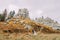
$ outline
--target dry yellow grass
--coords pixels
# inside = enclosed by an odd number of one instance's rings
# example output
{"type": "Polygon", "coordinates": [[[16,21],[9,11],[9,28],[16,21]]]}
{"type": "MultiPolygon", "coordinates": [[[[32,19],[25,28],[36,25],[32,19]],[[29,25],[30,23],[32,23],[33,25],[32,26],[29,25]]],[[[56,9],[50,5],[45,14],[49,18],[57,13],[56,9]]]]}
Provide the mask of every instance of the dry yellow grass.
{"type": "Polygon", "coordinates": [[[13,33],[11,34],[7,33],[3,33],[1,34],[0,32],[0,40],[60,40],[60,34],[47,34],[39,33],[36,35],[31,34],[27,34],[17,33],[19,34],[13,33]]]}
{"type": "MultiPolygon", "coordinates": [[[[48,34],[48,33],[43,34],[42,32],[41,33],[38,31],[39,33],[37,35],[34,35],[32,33],[29,33],[29,32],[23,32],[23,31],[25,31],[26,29],[24,29],[24,26],[21,23],[19,23],[19,21],[14,24],[14,21],[16,21],[16,19],[15,18],[9,21],[7,24],[2,24],[6,22],[0,22],[0,40],[60,40],[60,34],[57,33],[56,34],[54,33],[54,34],[51,34],[51,33],[48,34]],[[15,33],[14,31],[13,33],[4,33],[2,32],[3,30],[9,30],[9,29],[13,31],[13,29],[22,29],[22,31],[23,33],[15,33]],[[2,31],[1,31],[2,30],[2,31]]],[[[32,26],[31,32],[32,32],[32,30],[34,30],[34,27],[35,29],[39,29],[39,28],[37,28],[39,26],[39,27],[43,27],[45,30],[42,30],[46,32],[46,30],[48,30],[48,32],[51,31],[51,32],[55,32],[56,30],[54,30],[48,26],[42,24],[38,24],[29,19],[26,19],[24,21],[25,24],[28,24],[32,26]]],[[[21,19],[22,20],[22,19],[21,19]]],[[[58,32],[58,31],[57,32],[58,32]]]]}

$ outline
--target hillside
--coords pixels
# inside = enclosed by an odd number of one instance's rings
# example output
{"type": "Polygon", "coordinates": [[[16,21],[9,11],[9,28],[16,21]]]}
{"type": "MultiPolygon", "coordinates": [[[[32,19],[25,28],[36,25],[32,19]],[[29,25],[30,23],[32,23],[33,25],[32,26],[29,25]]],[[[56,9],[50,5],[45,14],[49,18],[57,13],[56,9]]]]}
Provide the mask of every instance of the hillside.
{"type": "MultiPolygon", "coordinates": [[[[6,14],[6,12],[4,13],[5,16],[4,16],[4,19],[0,18],[1,20],[0,20],[0,40],[49,40],[49,38],[51,38],[50,40],[57,40],[57,39],[60,40],[60,36],[59,35],[60,35],[60,30],[53,29],[53,26],[49,26],[48,24],[46,25],[46,24],[44,24],[45,22],[46,21],[47,23],[49,22],[52,23],[53,22],[53,19],[52,22],[50,21],[49,20],[47,21],[47,19],[46,20],[43,20],[43,19],[39,19],[39,21],[34,20],[34,21],[30,19],[30,17],[29,17],[29,13],[27,9],[19,9],[18,13],[14,16],[15,12],[13,11],[10,12],[9,16],[6,18],[6,15],[5,14],[6,14]],[[43,23],[42,23],[43,22],[43,23]],[[54,36],[53,36],[54,35],[54,36]]],[[[3,16],[0,16],[3,17],[3,16]]],[[[5,10],[6,11],[6,10],[5,10]]],[[[3,15],[3,14],[2,14],[3,15]]],[[[56,22],[57,23],[57,22],[56,22]]]]}

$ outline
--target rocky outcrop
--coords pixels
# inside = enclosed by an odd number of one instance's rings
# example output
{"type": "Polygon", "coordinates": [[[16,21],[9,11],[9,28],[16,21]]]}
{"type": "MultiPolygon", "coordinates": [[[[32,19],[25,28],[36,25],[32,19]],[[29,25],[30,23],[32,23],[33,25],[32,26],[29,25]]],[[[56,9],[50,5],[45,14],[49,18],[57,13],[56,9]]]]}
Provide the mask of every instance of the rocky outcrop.
{"type": "Polygon", "coordinates": [[[41,23],[48,26],[52,27],[54,29],[60,29],[60,24],[56,21],[55,21],[48,17],[47,18],[41,17],[40,18],[36,18],[35,20],[36,22],[41,23]]]}

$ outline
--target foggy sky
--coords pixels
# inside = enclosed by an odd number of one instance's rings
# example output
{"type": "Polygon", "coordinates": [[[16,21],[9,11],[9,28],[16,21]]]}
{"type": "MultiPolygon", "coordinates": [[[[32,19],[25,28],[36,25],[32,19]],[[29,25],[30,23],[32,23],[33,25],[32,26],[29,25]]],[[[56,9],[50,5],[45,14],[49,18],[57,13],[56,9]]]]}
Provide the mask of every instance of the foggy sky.
{"type": "Polygon", "coordinates": [[[49,17],[53,19],[58,21],[59,23],[60,21],[60,0],[0,0],[0,12],[4,10],[5,8],[9,10],[7,11],[14,10],[18,11],[19,8],[27,8],[28,9],[30,14],[30,18],[34,18],[43,16],[46,17],[48,16],[49,17]]]}

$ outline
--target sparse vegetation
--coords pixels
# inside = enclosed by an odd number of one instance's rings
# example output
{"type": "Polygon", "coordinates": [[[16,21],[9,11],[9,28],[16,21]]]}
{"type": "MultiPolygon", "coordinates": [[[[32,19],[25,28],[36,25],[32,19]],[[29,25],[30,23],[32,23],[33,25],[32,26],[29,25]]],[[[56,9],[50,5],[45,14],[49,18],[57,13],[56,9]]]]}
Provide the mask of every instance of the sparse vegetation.
{"type": "MultiPolygon", "coordinates": [[[[7,20],[7,21],[5,21],[5,19],[7,14],[7,10],[6,9],[4,10],[3,15],[0,15],[0,20],[2,20],[6,22],[0,22],[0,40],[57,40],[57,39],[60,40],[60,36],[59,35],[60,35],[60,31],[59,30],[54,30],[54,29],[52,29],[52,27],[49,27],[49,26],[33,21],[29,18],[29,12],[27,11],[27,9],[20,9],[20,10],[17,15],[18,15],[18,19],[17,16],[16,17],[13,17],[15,13],[15,11],[11,11],[7,19],[11,19],[9,21],[7,20]],[[5,23],[7,23],[5,24],[5,23]],[[55,33],[57,33],[55,34],[55,33]],[[34,35],[34,34],[36,34],[34,35]],[[8,22],[7,21],[8,21],[8,22]],[[58,34],[59,33],[59,34],[58,34]]],[[[42,16],[42,19],[44,19],[44,17],[42,16]]],[[[41,20],[41,21],[43,21],[41,20]]],[[[49,20],[48,20],[49,21],[49,20]]],[[[53,21],[53,20],[52,20],[53,21]]],[[[56,23],[57,23],[57,22],[56,23]]]]}
{"type": "Polygon", "coordinates": [[[1,34],[0,32],[0,40],[60,40],[60,35],[59,37],[60,34],[43,34],[39,33],[41,34],[35,36],[31,34],[27,35],[27,34],[23,36],[23,34],[16,34],[12,33],[14,34],[9,34],[9,36],[5,35],[7,34],[1,34]]]}

